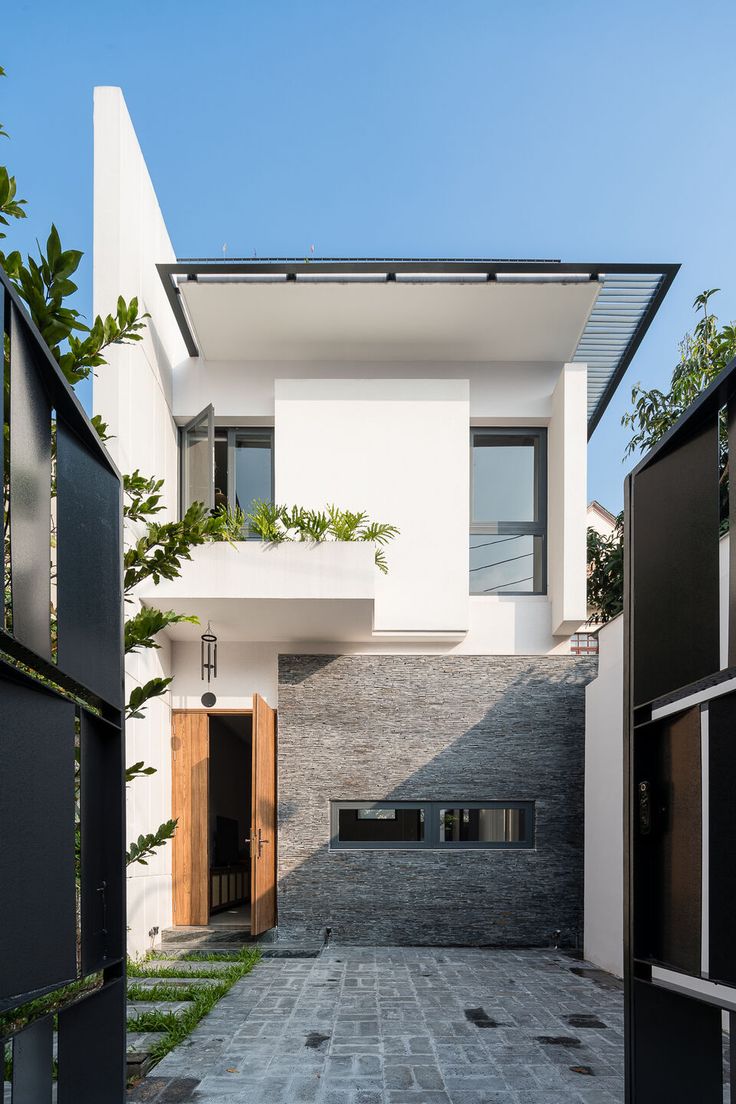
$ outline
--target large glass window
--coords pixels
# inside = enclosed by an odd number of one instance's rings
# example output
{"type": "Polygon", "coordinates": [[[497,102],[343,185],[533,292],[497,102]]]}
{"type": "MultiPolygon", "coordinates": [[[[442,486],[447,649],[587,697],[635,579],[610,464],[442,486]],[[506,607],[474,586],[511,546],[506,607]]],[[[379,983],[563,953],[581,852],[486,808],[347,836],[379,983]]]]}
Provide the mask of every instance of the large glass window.
{"type": "Polygon", "coordinates": [[[252,511],[254,503],[258,501],[273,502],[273,429],[266,427],[253,427],[213,428],[210,413],[210,428],[200,420],[195,420],[183,429],[181,447],[182,471],[182,511],[194,501],[203,501],[209,507],[229,506],[232,510],[239,508],[246,514],[252,511]]]}
{"type": "Polygon", "coordinates": [[[435,801],[403,802],[348,802],[334,801],[331,805],[331,845],[333,849],[490,848],[532,848],[534,844],[534,803],[530,801],[443,802],[435,801]]]}
{"type": "Polygon", "coordinates": [[[235,503],[246,513],[252,510],[254,502],[260,501],[271,502],[273,498],[273,432],[269,429],[233,430],[232,437],[232,455],[234,463],[234,484],[230,493],[234,496],[235,503]]]}
{"type": "Polygon", "coordinates": [[[475,594],[541,594],[546,592],[546,429],[479,428],[471,430],[471,517],[470,540],[470,593],[475,594]]]}

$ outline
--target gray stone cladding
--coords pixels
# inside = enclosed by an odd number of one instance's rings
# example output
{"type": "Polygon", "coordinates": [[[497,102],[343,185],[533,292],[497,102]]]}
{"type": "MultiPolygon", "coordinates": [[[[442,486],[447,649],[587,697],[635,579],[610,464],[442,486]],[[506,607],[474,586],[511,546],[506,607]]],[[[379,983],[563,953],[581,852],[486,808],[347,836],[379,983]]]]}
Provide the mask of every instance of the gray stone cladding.
{"type": "Polygon", "coordinates": [[[288,935],[331,931],[334,941],[353,944],[549,946],[557,929],[563,945],[574,945],[582,940],[584,796],[584,686],[596,675],[596,659],[572,657],[372,655],[368,656],[286,655],[279,656],[278,773],[279,934],[288,935]],[[330,800],[533,800],[536,806],[535,847],[529,850],[330,850],[330,800]]]}

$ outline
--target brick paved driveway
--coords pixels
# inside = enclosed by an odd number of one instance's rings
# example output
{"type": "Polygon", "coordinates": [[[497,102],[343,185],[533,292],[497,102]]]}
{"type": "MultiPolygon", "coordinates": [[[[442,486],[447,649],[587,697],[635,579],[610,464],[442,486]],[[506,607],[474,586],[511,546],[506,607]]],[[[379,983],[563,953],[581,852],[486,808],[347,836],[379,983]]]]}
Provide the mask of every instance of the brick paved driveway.
{"type": "Polygon", "coordinates": [[[623,1099],[622,990],[617,982],[556,951],[334,947],[312,960],[265,959],[223,999],[183,1045],[170,1054],[130,1096],[129,1101],[204,1104],[522,1104],[619,1104],[623,1099]]]}

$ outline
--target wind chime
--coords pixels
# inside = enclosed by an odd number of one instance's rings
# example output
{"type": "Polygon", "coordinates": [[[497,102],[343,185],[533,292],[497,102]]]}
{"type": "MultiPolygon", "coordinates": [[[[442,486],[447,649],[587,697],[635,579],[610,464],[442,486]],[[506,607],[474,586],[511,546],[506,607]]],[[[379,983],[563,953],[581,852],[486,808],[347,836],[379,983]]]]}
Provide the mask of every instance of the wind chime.
{"type": "MultiPolygon", "coordinates": [[[[217,657],[218,641],[217,637],[212,631],[210,622],[208,620],[207,629],[201,636],[201,678],[209,685],[213,679],[217,677],[217,657]]],[[[208,691],[203,694],[201,700],[204,707],[210,708],[216,704],[216,695],[208,691]]]]}

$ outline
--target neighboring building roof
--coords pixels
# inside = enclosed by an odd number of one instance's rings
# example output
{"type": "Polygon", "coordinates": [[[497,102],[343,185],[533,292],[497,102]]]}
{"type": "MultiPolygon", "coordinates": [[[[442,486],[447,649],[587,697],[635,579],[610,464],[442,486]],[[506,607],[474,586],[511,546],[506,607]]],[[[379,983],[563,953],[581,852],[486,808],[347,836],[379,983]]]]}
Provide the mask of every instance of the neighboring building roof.
{"type": "Polygon", "coordinates": [[[195,259],[157,266],[189,354],[220,360],[243,360],[244,340],[248,340],[248,359],[523,361],[576,361],[588,364],[588,424],[590,436],[624,374],[678,270],[679,264],[593,264],[540,260],[336,258],[316,260],[271,258],[219,260],[195,259]],[[310,286],[310,293],[298,299],[276,292],[275,287],[310,286]],[[335,303],[334,285],[354,286],[335,303]]]}
{"type": "Polygon", "coordinates": [[[592,500],[588,505],[587,510],[588,526],[594,528],[602,535],[609,536],[613,531],[617,524],[617,517],[609,511],[596,500],[592,500]]]}

